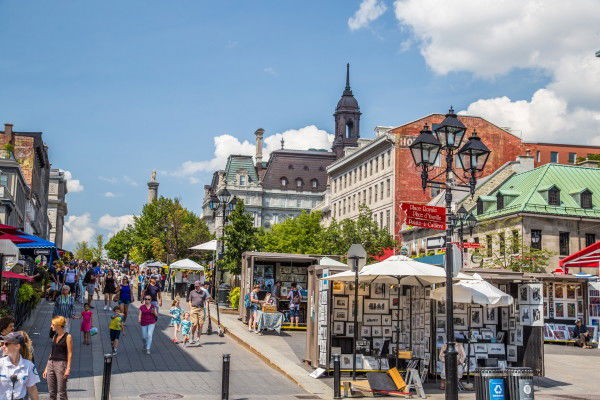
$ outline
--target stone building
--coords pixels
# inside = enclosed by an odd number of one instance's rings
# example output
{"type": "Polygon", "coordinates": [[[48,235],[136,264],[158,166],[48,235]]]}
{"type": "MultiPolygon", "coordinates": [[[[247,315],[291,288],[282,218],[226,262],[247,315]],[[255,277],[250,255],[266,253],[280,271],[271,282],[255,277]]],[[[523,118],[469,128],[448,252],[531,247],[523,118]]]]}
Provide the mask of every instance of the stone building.
{"type": "MultiPolygon", "coordinates": [[[[469,250],[464,266],[479,267],[499,252],[510,256],[518,256],[518,249],[527,248],[545,249],[554,253],[547,267],[549,273],[557,268],[559,260],[600,240],[600,169],[593,163],[582,163],[574,166],[550,163],[536,168],[531,168],[518,162],[507,164],[479,186],[474,197],[467,197],[457,203],[457,207],[463,206],[477,217],[478,223],[473,233],[465,232],[465,240],[482,244],[481,250],[469,250]]],[[[413,255],[422,255],[440,247],[443,241],[437,240],[444,232],[418,228],[402,230],[403,243],[413,255]]],[[[575,269],[569,272],[589,272],[575,269]]],[[[532,159],[528,164],[534,164],[532,159]]]]}
{"type": "Polygon", "coordinates": [[[47,239],[49,230],[49,222],[47,213],[48,205],[48,193],[50,169],[50,164],[48,158],[48,150],[42,139],[42,132],[23,132],[13,131],[13,124],[5,124],[4,131],[0,131],[0,145],[2,149],[13,153],[16,160],[19,164],[25,181],[28,187],[26,194],[25,209],[23,224],[23,229],[28,233],[47,239]]]}
{"type": "Polygon", "coordinates": [[[0,151],[0,223],[24,229],[26,215],[26,204],[28,200],[29,189],[22,172],[21,167],[10,150],[2,149],[0,151]]]}
{"type": "Polygon", "coordinates": [[[205,185],[203,204],[203,216],[212,232],[221,233],[223,225],[222,212],[214,213],[209,206],[209,198],[225,187],[232,195],[243,200],[248,212],[253,215],[255,227],[269,227],[288,218],[294,217],[305,211],[309,212],[323,201],[327,185],[327,167],[338,158],[342,157],[346,149],[357,147],[360,139],[360,112],[359,107],[350,87],[349,76],[349,65],[347,65],[346,78],[346,86],[334,112],[335,132],[332,152],[326,149],[292,150],[285,149],[283,141],[281,149],[271,152],[268,161],[263,161],[263,129],[259,129],[255,132],[256,148],[254,159],[248,155],[229,155],[225,170],[215,171],[210,185],[205,185]]]}
{"type": "Polygon", "coordinates": [[[344,154],[327,168],[328,178],[328,186],[324,201],[314,209],[323,211],[323,220],[328,225],[332,220],[355,219],[359,216],[359,205],[366,204],[373,213],[373,218],[380,228],[388,229],[393,234],[394,209],[395,153],[394,135],[388,133],[390,128],[382,127],[377,127],[375,131],[377,136],[373,139],[359,139],[356,146],[345,149],[344,154]]]}
{"type": "Polygon", "coordinates": [[[62,248],[63,244],[63,238],[64,218],[68,213],[68,209],[66,201],[67,187],[67,183],[64,172],[58,169],[50,169],[50,178],[48,200],[48,218],[50,223],[49,240],[55,243],[57,247],[62,248]]]}

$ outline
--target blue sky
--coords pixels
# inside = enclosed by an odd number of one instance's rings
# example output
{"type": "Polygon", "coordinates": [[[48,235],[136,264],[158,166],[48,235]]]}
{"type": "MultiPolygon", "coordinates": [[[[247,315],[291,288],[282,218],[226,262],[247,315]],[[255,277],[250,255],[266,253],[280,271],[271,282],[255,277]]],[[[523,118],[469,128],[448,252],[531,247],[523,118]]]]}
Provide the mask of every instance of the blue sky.
{"type": "Polygon", "coordinates": [[[77,192],[69,193],[68,239],[70,243],[117,229],[143,206],[150,170],[159,170],[160,194],[180,198],[187,207],[199,212],[204,184],[209,182],[211,169],[223,162],[224,152],[250,148],[254,130],[262,126],[269,136],[286,131],[292,147],[310,146],[302,132],[318,135],[332,132],[334,107],[343,89],[345,62],[351,62],[351,84],[362,110],[362,137],[371,137],[375,125],[398,125],[433,112],[444,112],[450,105],[513,127],[526,138],[539,139],[545,123],[539,114],[548,113],[562,130],[589,126],[593,133],[577,140],[592,142],[598,140],[598,97],[587,81],[582,90],[572,90],[578,70],[565,68],[598,49],[598,13],[589,12],[596,2],[558,14],[549,7],[544,12],[528,10],[526,2],[516,1],[507,10],[489,11],[477,1],[461,0],[464,20],[439,25],[431,21],[457,12],[443,2],[431,0],[304,1],[300,2],[268,1],[51,1],[26,2],[0,1],[0,45],[3,53],[0,59],[0,122],[14,123],[14,130],[43,131],[53,166],[70,171],[77,192]],[[213,138],[230,134],[242,143],[226,142],[217,157],[213,138]],[[523,20],[531,25],[522,38],[510,25],[523,20]],[[566,44],[550,43],[550,36],[564,34],[566,44]],[[507,38],[485,36],[495,28],[503,30],[507,38]],[[566,114],[579,114],[578,124],[566,123],[566,114]],[[567,27],[549,27],[543,22],[553,18],[567,27]],[[567,41],[571,36],[583,43],[574,46],[567,41]]]}

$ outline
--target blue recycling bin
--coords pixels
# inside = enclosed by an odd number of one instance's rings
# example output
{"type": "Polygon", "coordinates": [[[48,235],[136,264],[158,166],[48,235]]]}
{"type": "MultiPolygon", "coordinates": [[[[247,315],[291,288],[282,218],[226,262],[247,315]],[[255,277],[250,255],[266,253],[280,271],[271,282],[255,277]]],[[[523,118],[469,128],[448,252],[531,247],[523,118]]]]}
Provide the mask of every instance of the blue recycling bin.
{"type": "Polygon", "coordinates": [[[476,400],[508,400],[506,393],[506,385],[504,371],[500,368],[483,367],[485,368],[477,368],[475,378],[475,384],[476,400]]]}

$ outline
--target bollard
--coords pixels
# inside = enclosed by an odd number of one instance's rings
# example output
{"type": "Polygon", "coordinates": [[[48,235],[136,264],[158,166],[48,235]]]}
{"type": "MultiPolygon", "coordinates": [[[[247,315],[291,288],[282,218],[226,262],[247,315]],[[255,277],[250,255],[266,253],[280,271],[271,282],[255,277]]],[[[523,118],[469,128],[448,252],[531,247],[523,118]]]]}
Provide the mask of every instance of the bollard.
{"type": "Polygon", "coordinates": [[[221,400],[229,400],[229,384],[230,362],[230,354],[223,354],[223,358],[222,381],[222,389],[221,400]]]}
{"type": "Polygon", "coordinates": [[[104,367],[103,372],[102,389],[102,393],[101,400],[109,400],[110,392],[110,384],[112,369],[112,364],[113,358],[112,354],[104,354],[104,367]]]}
{"type": "Polygon", "coordinates": [[[334,399],[341,399],[341,383],[340,360],[340,356],[339,354],[335,354],[333,355],[334,377],[334,399]]]}

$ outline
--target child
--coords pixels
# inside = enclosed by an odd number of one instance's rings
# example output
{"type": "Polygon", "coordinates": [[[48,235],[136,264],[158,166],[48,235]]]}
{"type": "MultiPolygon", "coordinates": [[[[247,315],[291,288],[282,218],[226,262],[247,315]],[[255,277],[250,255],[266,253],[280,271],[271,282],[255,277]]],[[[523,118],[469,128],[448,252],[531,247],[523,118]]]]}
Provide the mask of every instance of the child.
{"type": "Polygon", "coordinates": [[[190,320],[190,313],[186,311],[183,315],[183,319],[180,323],[180,328],[182,333],[184,346],[187,346],[188,341],[189,343],[190,332],[192,324],[190,320]]]}
{"type": "Polygon", "coordinates": [[[84,312],[83,310],[80,317],[82,320],[80,330],[83,333],[84,339],[83,343],[86,345],[89,345],[91,336],[90,332],[92,327],[92,312],[90,309],[90,304],[85,302],[84,307],[84,312]]]}
{"type": "Polygon", "coordinates": [[[114,313],[111,317],[111,321],[109,325],[110,338],[113,351],[113,355],[117,355],[117,348],[119,343],[119,339],[121,332],[124,328],[123,318],[123,314],[121,313],[120,306],[115,306],[113,309],[114,313]]]}
{"type": "Polygon", "coordinates": [[[170,322],[170,326],[174,327],[173,332],[173,337],[171,341],[175,343],[179,343],[177,333],[180,328],[181,320],[181,315],[183,311],[179,306],[179,299],[173,299],[172,306],[169,310],[169,312],[172,317],[170,322]]]}

